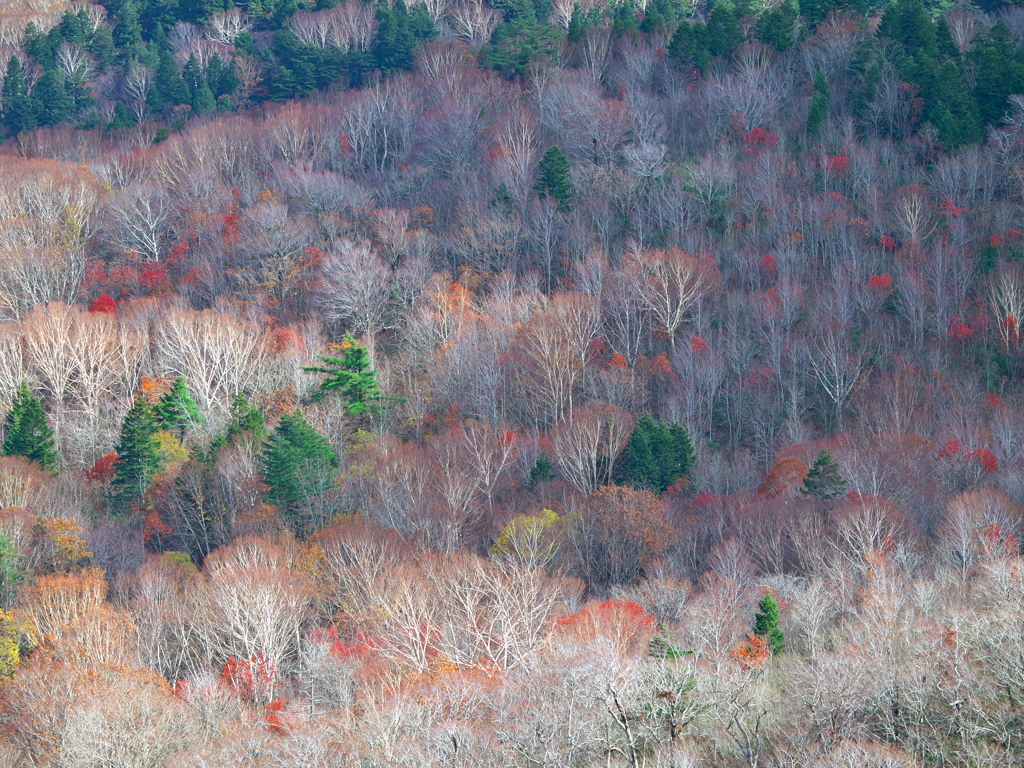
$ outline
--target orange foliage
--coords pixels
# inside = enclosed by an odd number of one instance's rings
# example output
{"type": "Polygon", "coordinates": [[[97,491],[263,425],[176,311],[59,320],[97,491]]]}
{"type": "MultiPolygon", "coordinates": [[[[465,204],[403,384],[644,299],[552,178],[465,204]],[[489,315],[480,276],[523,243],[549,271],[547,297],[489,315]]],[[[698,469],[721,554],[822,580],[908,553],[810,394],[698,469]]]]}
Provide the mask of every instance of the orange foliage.
{"type": "Polygon", "coordinates": [[[144,399],[146,403],[152,406],[157,405],[163,396],[167,394],[172,388],[175,380],[174,377],[142,377],[138,390],[138,394],[144,399]]]}
{"type": "Polygon", "coordinates": [[[733,655],[744,669],[761,670],[772,654],[768,639],[755,634],[750,634],[745,640],[741,641],[737,648],[733,650],[733,655]]]}
{"type": "Polygon", "coordinates": [[[802,483],[809,471],[807,464],[796,457],[788,457],[777,462],[771,469],[757,493],[771,498],[775,498],[784,494],[793,495],[802,483]]]}
{"type": "Polygon", "coordinates": [[[636,602],[621,600],[610,600],[598,603],[593,601],[578,612],[556,619],[556,628],[583,641],[588,641],[601,638],[611,640],[622,651],[628,653],[640,653],[645,651],[657,628],[657,620],[636,602]]]}
{"type": "Polygon", "coordinates": [[[233,689],[241,696],[248,699],[264,699],[269,698],[268,693],[272,691],[278,675],[276,665],[266,659],[265,655],[261,652],[249,659],[238,659],[232,656],[226,661],[221,674],[221,680],[233,689]]]}

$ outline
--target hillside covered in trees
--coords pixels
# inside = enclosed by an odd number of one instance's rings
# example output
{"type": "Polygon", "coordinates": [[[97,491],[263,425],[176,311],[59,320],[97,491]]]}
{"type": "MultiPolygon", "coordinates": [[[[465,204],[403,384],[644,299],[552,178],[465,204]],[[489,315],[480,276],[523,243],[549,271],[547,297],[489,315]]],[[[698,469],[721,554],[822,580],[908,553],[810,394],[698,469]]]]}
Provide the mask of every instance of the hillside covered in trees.
{"type": "Polygon", "coordinates": [[[440,0],[301,4],[293,0],[122,0],[105,4],[0,2],[0,703],[0,767],[253,768],[591,768],[1019,766],[1024,759],[1024,331],[1024,6],[922,0],[680,3],[669,0],[440,0]]]}

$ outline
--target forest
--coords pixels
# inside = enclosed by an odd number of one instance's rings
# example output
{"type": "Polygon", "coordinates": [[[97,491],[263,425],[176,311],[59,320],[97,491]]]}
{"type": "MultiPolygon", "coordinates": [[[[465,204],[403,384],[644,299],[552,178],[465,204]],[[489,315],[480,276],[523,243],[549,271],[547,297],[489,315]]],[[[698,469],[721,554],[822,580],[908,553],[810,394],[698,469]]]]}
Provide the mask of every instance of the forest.
{"type": "Polygon", "coordinates": [[[0,768],[609,768],[1010,768],[1024,762],[1024,199],[1024,7],[991,0],[624,0],[112,0],[103,3],[3,0],[0,12],[0,768]]]}

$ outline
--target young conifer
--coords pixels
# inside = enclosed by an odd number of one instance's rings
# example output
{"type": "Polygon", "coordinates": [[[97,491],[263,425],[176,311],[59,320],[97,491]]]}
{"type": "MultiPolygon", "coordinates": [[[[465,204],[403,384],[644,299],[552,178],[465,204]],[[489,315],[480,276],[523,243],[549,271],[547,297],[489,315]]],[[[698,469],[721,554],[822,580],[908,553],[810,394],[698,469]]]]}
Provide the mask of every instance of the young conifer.
{"type": "Polygon", "coordinates": [[[53,470],[56,464],[57,457],[52,430],[48,424],[46,415],[39,400],[32,395],[27,383],[23,381],[19,388],[18,394],[5,421],[5,438],[3,444],[3,454],[22,456],[37,463],[46,470],[53,470]]]}

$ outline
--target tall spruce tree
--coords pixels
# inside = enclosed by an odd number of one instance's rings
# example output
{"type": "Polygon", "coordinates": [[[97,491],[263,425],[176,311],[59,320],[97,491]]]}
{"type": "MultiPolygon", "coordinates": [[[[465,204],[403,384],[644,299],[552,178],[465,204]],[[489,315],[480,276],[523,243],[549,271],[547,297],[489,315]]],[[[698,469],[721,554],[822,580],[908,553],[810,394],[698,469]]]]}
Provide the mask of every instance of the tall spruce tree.
{"type": "Polygon", "coordinates": [[[669,56],[676,61],[678,67],[686,69],[693,67],[700,70],[706,70],[712,58],[709,47],[708,33],[706,25],[702,23],[691,23],[683,19],[677,27],[666,51],[669,56]]]}
{"type": "Polygon", "coordinates": [[[152,478],[160,469],[159,444],[154,435],[159,429],[152,407],[141,398],[137,398],[124,418],[115,452],[117,456],[114,465],[115,476],[111,484],[111,504],[115,512],[124,514],[144,495],[152,478]]]}
{"type": "Polygon", "coordinates": [[[40,125],[51,126],[56,125],[67,120],[73,107],[72,101],[65,86],[63,78],[57,68],[46,71],[36,86],[37,121],[40,125]]]}
{"type": "Polygon", "coordinates": [[[35,106],[28,95],[27,86],[21,61],[18,57],[12,56],[9,60],[2,90],[3,116],[5,125],[10,133],[18,133],[32,130],[37,126],[35,106]]]}
{"type": "Polygon", "coordinates": [[[847,486],[847,482],[840,473],[838,464],[827,450],[822,449],[804,480],[801,492],[806,495],[810,495],[822,501],[828,501],[844,494],[847,486]]]}
{"type": "Polygon", "coordinates": [[[329,441],[308,424],[301,413],[297,411],[281,418],[277,428],[267,442],[262,455],[264,481],[269,488],[267,499],[283,507],[285,518],[299,530],[303,530],[302,514],[326,495],[334,485],[338,464],[337,456],[329,441]]]}
{"type": "Polygon", "coordinates": [[[3,455],[15,455],[24,457],[37,463],[46,470],[53,470],[56,464],[57,457],[52,430],[48,424],[46,415],[39,400],[32,395],[27,383],[23,381],[5,421],[5,438],[3,444],[3,455]]]}
{"type": "Polygon", "coordinates": [[[822,69],[817,74],[813,86],[813,94],[811,107],[808,114],[806,129],[809,136],[817,136],[824,124],[828,115],[829,101],[831,93],[829,83],[822,69]]]}
{"type": "Polygon", "coordinates": [[[650,414],[645,414],[634,428],[630,441],[619,463],[618,475],[620,483],[659,494],[692,472],[694,461],[694,449],[685,427],[680,424],[669,425],[653,419],[650,414]]]}
{"type": "Polygon", "coordinates": [[[228,438],[232,438],[250,432],[256,440],[261,441],[265,439],[267,435],[265,420],[259,409],[252,405],[244,394],[239,393],[232,405],[229,412],[230,419],[227,431],[228,438]]]}
{"type": "Polygon", "coordinates": [[[764,598],[759,602],[755,619],[754,634],[761,636],[768,642],[773,655],[779,655],[785,651],[786,643],[784,634],[780,627],[779,605],[772,596],[770,589],[766,589],[764,598]]]}
{"type": "Polygon", "coordinates": [[[358,343],[350,334],[346,334],[341,344],[342,357],[317,355],[326,365],[303,367],[303,371],[325,374],[328,378],[321,382],[319,389],[314,395],[314,399],[321,399],[328,395],[335,395],[341,398],[350,414],[360,415],[380,409],[379,403],[385,399],[380,390],[376,381],[377,371],[370,366],[369,357],[365,347],[358,343]]]}
{"type": "Polygon", "coordinates": [[[127,59],[135,53],[134,48],[142,46],[142,29],[139,18],[138,9],[134,0],[122,0],[116,14],[116,21],[112,32],[114,44],[122,51],[122,55],[127,59]]]}
{"type": "Polygon", "coordinates": [[[559,211],[566,212],[570,209],[573,195],[573,187],[570,175],[571,166],[569,161],[558,145],[553,145],[545,153],[539,164],[538,171],[538,177],[535,187],[541,199],[551,198],[557,205],[559,211]]]}
{"type": "Polygon", "coordinates": [[[171,388],[159,401],[153,408],[154,416],[158,429],[166,430],[178,436],[179,440],[183,440],[185,432],[190,425],[203,422],[197,405],[191,396],[183,376],[178,376],[171,388]]]}

